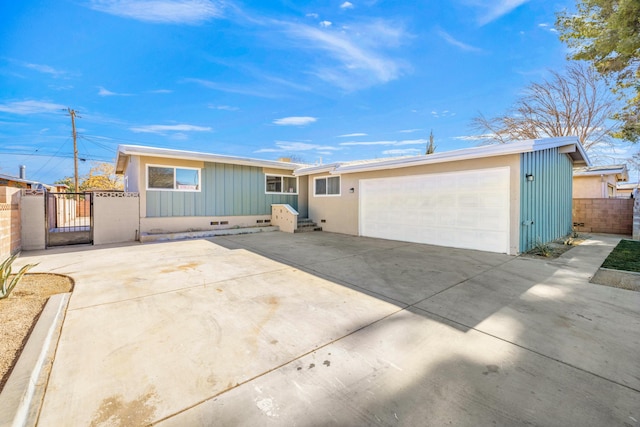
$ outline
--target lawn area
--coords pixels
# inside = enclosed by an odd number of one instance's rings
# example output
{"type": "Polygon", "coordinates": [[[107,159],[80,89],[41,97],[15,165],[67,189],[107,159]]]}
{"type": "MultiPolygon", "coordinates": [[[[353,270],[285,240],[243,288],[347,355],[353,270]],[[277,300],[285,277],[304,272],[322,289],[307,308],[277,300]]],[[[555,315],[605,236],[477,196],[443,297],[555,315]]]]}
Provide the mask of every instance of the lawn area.
{"type": "Polygon", "coordinates": [[[604,268],[612,269],[635,272],[640,272],[640,241],[630,240],[621,240],[604,262],[602,266],[604,268]]]}

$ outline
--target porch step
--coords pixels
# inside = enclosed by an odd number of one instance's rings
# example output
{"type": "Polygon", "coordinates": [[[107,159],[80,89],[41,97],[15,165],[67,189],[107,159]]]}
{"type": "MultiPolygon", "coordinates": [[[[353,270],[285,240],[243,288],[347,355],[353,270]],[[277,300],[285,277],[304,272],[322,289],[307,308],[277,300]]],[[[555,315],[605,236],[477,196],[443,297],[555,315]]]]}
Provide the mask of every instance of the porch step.
{"type": "Polygon", "coordinates": [[[295,231],[296,233],[305,232],[318,231],[322,231],[322,227],[320,227],[314,222],[311,219],[307,218],[298,218],[297,224],[297,228],[295,231]]]}

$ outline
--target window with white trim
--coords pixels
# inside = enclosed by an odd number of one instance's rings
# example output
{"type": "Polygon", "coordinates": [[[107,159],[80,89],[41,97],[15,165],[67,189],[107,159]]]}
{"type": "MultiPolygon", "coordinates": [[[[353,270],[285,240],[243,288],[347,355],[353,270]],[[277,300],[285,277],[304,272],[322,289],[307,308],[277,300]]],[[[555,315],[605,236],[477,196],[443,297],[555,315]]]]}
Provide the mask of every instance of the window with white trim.
{"type": "Polygon", "coordinates": [[[314,179],[314,196],[340,196],[340,176],[328,176],[326,177],[320,177],[314,179]]]}
{"type": "Polygon", "coordinates": [[[191,191],[200,192],[200,168],[192,168],[165,166],[147,165],[147,190],[153,190],[176,191],[191,191]]]}
{"type": "Polygon", "coordinates": [[[265,192],[268,194],[298,194],[298,178],[296,177],[279,175],[273,175],[269,174],[265,176],[265,192]]]}

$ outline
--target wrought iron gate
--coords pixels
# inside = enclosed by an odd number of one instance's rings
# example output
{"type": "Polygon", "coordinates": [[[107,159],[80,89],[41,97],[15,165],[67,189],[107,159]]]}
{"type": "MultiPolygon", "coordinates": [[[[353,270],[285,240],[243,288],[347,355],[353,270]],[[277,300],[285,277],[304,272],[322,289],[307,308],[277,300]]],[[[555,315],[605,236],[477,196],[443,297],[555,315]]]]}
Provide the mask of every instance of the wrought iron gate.
{"type": "Polygon", "coordinates": [[[47,192],[45,199],[45,210],[47,230],[46,235],[46,247],[80,244],[93,244],[93,204],[92,193],[55,193],[47,192]]]}

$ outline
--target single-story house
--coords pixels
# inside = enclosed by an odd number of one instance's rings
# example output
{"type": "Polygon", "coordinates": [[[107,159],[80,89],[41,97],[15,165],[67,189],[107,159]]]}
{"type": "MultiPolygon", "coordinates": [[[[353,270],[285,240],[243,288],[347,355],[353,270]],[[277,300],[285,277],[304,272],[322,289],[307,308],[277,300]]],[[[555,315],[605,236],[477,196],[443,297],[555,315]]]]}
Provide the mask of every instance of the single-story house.
{"type": "Polygon", "coordinates": [[[634,197],[634,190],[636,193],[640,192],[640,183],[617,183],[617,191],[616,193],[618,198],[630,198],[634,197]]]}
{"type": "Polygon", "coordinates": [[[618,183],[628,181],[628,171],[626,165],[586,166],[578,167],[574,168],[573,175],[573,198],[614,198],[618,197],[617,190],[618,183]]]}
{"type": "Polygon", "coordinates": [[[0,174],[0,203],[10,203],[15,202],[15,199],[20,190],[25,189],[42,189],[47,188],[51,191],[52,187],[33,180],[27,179],[25,175],[25,167],[21,166],[20,169],[20,176],[16,176],[5,174],[0,174]]]}
{"type": "Polygon", "coordinates": [[[116,162],[116,173],[124,175],[124,191],[140,193],[140,233],[164,233],[206,230],[263,225],[270,223],[272,204],[288,204],[306,217],[307,209],[307,179],[294,176],[292,172],[303,165],[289,162],[264,160],[169,149],[129,145],[119,145],[116,162]]]}
{"type": "Polygon", "coordinates": [[[223,226],[255,225],[270,221],[271,204],[288,204],[298,211],[301,217],[309,217],[330,232],[514,254],[529,250],[538,242],[547,242],[568,234],[572,227],[572,171],[575,166],[590,166],[589,159],[575,136],[524,141],[508,144],[484,146],[426,155],[380,160],[346,162],[318,165],[307,165],[147,147],[123,145],[118,148],[115,172],[125,174],[125,191],[141,192],[140,232],[200,230],[223,226]]]}

